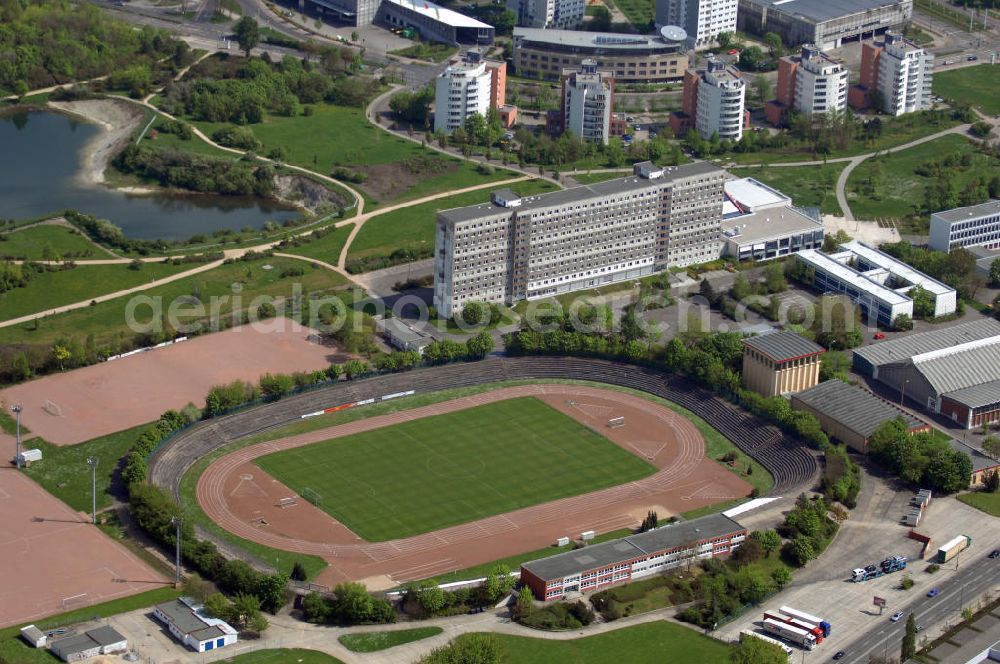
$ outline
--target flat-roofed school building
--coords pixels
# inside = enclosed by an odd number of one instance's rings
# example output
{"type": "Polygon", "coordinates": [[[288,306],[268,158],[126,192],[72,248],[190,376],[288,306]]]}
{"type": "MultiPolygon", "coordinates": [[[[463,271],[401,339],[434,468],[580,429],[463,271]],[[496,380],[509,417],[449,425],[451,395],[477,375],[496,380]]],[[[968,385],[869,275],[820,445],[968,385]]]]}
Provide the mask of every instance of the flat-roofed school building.
{"type": "Polygon", "coordinates": [[[993,200],[980,204],[931,213],[929,246],[936,251],[949,252],[958,247],[966,248],[975,247],[1000,248],[1000,200],[993,200]]]}
{"type": "Polygon", "coordinates": [[[653,575],[688,562],[729,554],[745,540],[748,531],[734,520],[722,514],[714,514],[705,517],[666,525],[646,532],[600,543],[522,564],[520,578],[539,600],[549,601],[561,598],[570,592],[589,592],[653,575]]]}

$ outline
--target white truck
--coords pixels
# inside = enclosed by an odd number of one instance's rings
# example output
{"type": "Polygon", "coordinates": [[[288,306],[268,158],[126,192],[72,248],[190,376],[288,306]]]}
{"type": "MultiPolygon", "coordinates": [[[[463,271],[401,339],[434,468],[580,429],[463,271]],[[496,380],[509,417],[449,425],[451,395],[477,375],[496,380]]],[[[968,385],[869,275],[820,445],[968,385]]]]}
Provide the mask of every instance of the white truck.
{"type": "Polygon", "coordinates": [[[763,621],[763,626],[765,631],[793,644],[798,645],[810,651],[815,648],[817,640],[815,635],[805,630],[783,622],[768,618],[763,621]]]}

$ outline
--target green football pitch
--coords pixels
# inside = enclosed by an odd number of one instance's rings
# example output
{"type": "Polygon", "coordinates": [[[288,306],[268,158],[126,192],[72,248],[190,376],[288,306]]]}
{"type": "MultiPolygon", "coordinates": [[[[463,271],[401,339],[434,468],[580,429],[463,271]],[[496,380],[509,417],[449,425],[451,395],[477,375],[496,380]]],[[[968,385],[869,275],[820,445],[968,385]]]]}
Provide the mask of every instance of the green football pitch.
{"type": "Polygon", "coordinates": [[[653,473],[655,468],[588,428],[537,399],[531,397],[513,399],[325,441],[260,457],[254,463],[303,497],[318,498],[317,505],[366,540],[375,542],[410,536],[639,479],[653,473]]]}

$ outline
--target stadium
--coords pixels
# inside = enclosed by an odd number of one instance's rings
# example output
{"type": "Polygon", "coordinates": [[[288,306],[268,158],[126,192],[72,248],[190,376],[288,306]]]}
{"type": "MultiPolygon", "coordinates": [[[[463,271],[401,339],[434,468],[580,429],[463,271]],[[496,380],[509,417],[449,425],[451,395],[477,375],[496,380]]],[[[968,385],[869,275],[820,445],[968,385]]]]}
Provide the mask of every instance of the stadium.
{"type": "MultiPolygon", "coordinates": [[[[181,482],[195,482],[196,508],[235,538],[275,549],[320,557],[329,564],[315,581],[327,587],[343,580],[363,580],[372,590],[437,576],[554,544],[555,540],[636,527],[650,508],[664,517],[731,504],[751,494],[752,485],[708,456],[705,436],[693,420],[705,420],[773,475],[772,493],[788,492],[810,480],[818,467],[812,454],[782,437],[780,431],[680,378],[629,365],[586,359],[507,358],[436,367],[342,383],[206,422],[182,432],[150,458],[150,480],[182,497],[181,482]]],[[[250,557],[250,563],[267,568],[267,562],[250,557]]]]}

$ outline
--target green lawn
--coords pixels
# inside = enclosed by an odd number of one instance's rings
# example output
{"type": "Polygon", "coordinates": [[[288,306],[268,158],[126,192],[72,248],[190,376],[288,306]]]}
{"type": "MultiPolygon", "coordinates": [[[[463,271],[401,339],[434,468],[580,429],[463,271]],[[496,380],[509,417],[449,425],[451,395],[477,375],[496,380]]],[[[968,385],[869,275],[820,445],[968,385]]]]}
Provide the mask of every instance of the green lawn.
{"type": "Polygon", "coordinates": [[[983,177],[988,180],[1000,171],[1000,159],[990,157],[975,151],[973,143],[964,137],[956,135],[948,135],[927,143],[898,152],[888,154],[881,158],[884,183],[879,186],[876,197],[866,191],[866,183],[876,168],[874,159],[867,159],[851,173],[847,185],[847,193],[854,215],[860,219],[919,216],[924,205],[926,187],[935,183],[935,178],[918,175],[915,170],[925,162],[940,160],[946,156],[972,154],[972,166],[964,171],[956,168],[949,169],[950,182],[954,182],[957,192],[961,193],[968,182],[983,177]]]}
{"type": "Polygon", "coordinates": [[[112,478],[120,460],[145,428],[149,424],[136,427],[71,446],[58,446],[52,445],[39,438],[30,439],[26,444],[29,448],[37,447],[43,451],[43,459],[24,470],[27,474],[49,492],[76,510],[87,512],[91,511],[91,474],[86,462],[87,457],[97,457],[99,461],[97,471],[97,506],[99,510],[111,506],[110,489],[112,478]]]}
{"type": "Polygon", "coordinates": [[[958,500],[993,516],[1000,516],[1000,493],[989,492],[985,491],[977,491],[959,495],[958,500]]]}
{"type": "MultiPolygon", "coordinates": [[[[167,311],[171,303],[198,293],[207,312],[214,296],[220,298],[218,310],[222,316],[232,313],[232,284],[242,284],[241,308],[245,308],[258,295],[288,297],[293,293],[294,284],[301,284],[303,293],[329,291],[344,285],[346,280],[331,271],[309,265],[300,260],[276,257],[248,261],[238,261],[145,291],[143,295],[161,299],[163,311],[167,311]],[[305,269],[302,276],[281,276],[287,268],[305,269]],[[263,265],[271,265],[271,270],[264,270],[263,265]],[[229,296],[223,302],[220,296],[229,296]]],[[[39,321],[37,330],[34,322],[0,328],[0,343],[9,344],[19,343],[49,345],[61,338],[72,337],[81,340],[92,332],[99,343],[121,333],[127,336],[131,334],[125,315],[130,295],[83,308],[44,318],[39,321]]],[[[135,312],[138,323],[148,323],[150,319],[150,306],[140,306],[135,312]]],[[[180,312],[192,312],[193,306],[185,305],[180,308],[180,312]]],[[[134,274],[145,275],[149,265],[134,274]]],[[[182,322],[191,322],[196,319],[185,316],[182,322]]]]}
{"type": "Polygon", "coordinates": [[[322,238],[306,242],[298,246],[279,250],[284,253],[288,253],[318,259],[333,265],[337,265],[341,251],[354,226],[345,226],[332,230],[322,238]]]}
{"type": "Polygon", "coordinates": [[[196,265],[175,265],[158,263],[144,263],[141,269],[132,271],[127,264],[103,265],[79,265],[72,269],[47,272],[34,277],[26,287],[16,288],[0,294],[0,320],[7,320],[56,307],[90,299],[116,291],[131,288],[180,272],[191,269],[196,265]]]}
{"type": "Polygon", "coordinates": [[[602,634],[566,641],[562,641],[496,634],[506,650],[503,662],[511,664],[606,664],[610,662],[626,662],[630,664],[662,664],[667,661],[706,664],[725,664],[729,662],[731,647],[688,628],[664,620],[616,630],[602,634]]]}
{"type": "MultiPolygon", "coordinates": [[[[291,117],[267,116],[263,122],[249,126],[263,145],[260,154],[267,154],[272,148],[283,147],[287,153],[286,162],[304,167],[322,174],[330,174],[333,168],[338,166],[362,172],[368,177],[365,183],[349,185],[365,193],[369,209],[378,204],[394,203],[434,193],[512,177],[514,173],[501,169],[492,169],[490,174],[482,174],[469,162],[437,153],[405,139],[392,135],[368,122],[362,109],[325,104],[315,104],[312,115],[291,117]]],[[[228,124],[224,123],[194,122],[207,136],[228,124]]]]}
{"type": "Polygon", "coordinates": [[[66,226],[51,224],[43,224],[10,233],[0,233],[0,259],[45,260],[60,260],[66,258],[113,258],[112,254],[93,243],[79,232],[66,226]]]}
{"type": "Polygon", "coordinates": [[[653,0],[614,0],[614,3],[628,19],[630,23],[642,33],[648,32],[655,15],[655,5],[653,0]]]}
{"type": "MultiPolygon", "coordinates": [[[[437,211],[489,202],[492,189],[484,189],[448,197],[396,210],[373,218],[366,222],[352,244],[348,256],[349,260],[373,256],[388,256],[396,249],[404,249],[417,252],[433,253],[437,211]]],[[[516,183],[510,187],[523,196],[557,190],[557,186],[545,180],[535,179],[516,183]]]]}
{"type": "Polygon", "coordinates": [[[421,42],[404,48],[391,51],[387,54],[438,63],[442,62],[456,53],[458,49],[455,47],[447,44],[432,42],[433,43],[421,42]]]}
{"type": "Polygon", "coordinates": [[[819,207],[824,214],[843,215],[836,198],[836,181],[846,164],[840,162],[832,164],[801,167],[762,167],[729,169],[732,174],[738,177],[752,177],[776,189],[792,198],[794,205],[801,207],[819,207]]]}
{"type": "Polygon", "coordinates": [[[986,63],[975,66],[936,72],[933,79],[933,90],[935,94],[947,99],[972,106],[989,115],[1000,115],[1000,67],[986,63]]]}
{"type": "Polygon", "coordinates": [[[539,400],[531,397],[508,400],[435,417],[431,417],[263,456],[254,463],[302,496],[316,491],[322,498],[319,506],[367,541],[383,541],[420,534],[498,514],[631,481],[651,474],[655,468],[539,400]]]}
{"type": "MultiPolygon", "coordinates": [[[[35,621],[36,626],[43,630],[52,629],[99,617],[107,617],[163,603],[179,596],[180,592],[166,586],[154,590],[96,605],[82,608],[66,613],[35,621]]],[[[58,661],[48,650],[31,648],[19,637],[19,631],[23,624],[19,624],[0,630],[0,662],[7,664],[53,664],[58,661]]]]}
{"type": "MultiPolygon", "coordinates": [[[[827,155],[827,159],[855,156],[861,154],[871,153],[904,144],[919,138],[937,133],[961,123],[942,114],[940,118],[923,113],[912,113],[893,118],[881,116],[882,134],[872,142],[854,137],[843,150],[835,148],[827,155]]],[[[737,164],[765,164],[819,160],[823,160],[823,155],[813,154],[811,144],[793,141],[784,147],[766,151],[725,154],[721,159],[725,162],[733,162],[737,164]]]]}
{"type": "Polygon", "coordinates": [[[321,651],[305,649],[268,649],[255,651],[219,660],[228,664],[344,664],[338,659],[321,651]]]}
{"type": "Polygon", "coordinates": [[[396,646],[431,637],[443,632],[441,627],[421,627],[410,629],[346,634],[339,637],[339,642],[352,652],[360,652],[364,653],[385,650],[396,646]]]}

